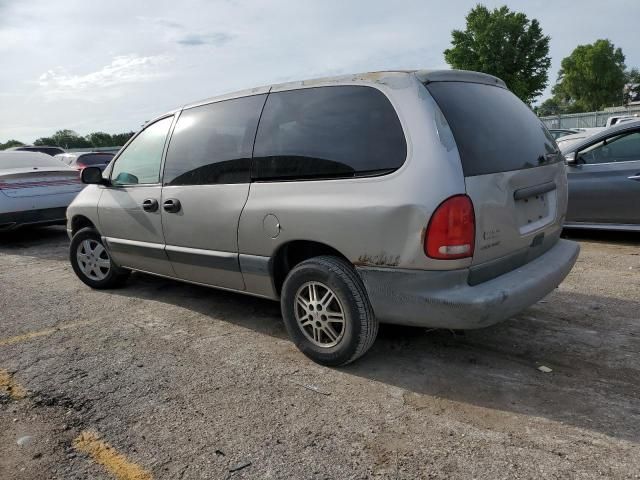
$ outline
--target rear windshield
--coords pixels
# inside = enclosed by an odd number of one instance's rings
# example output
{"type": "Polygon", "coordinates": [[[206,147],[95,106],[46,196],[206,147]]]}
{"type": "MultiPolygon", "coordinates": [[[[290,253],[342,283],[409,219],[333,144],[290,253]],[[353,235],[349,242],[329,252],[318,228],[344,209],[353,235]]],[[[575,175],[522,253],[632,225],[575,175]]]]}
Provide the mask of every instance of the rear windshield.
{"type": "Polygon", "coordinates": [[[35,167],[52,168],[59,168],[63,170],[68,169],[66,165],[56,158],[37,152],[28,152],[16,151],[14,152],[0,152],[0,169],[29,168],[35,167]]]}
{"type": "Polygon", "coordinates": [[[16,150],[25,151],[40,152],[52,156],[65,153],[63,149],[55,147],[20,147],[16,150]]]}
{"type": "Polygon", "coordinates": [[[553,138],[539,119],[524,103],[508,90],[499,87],[481,84],[461,82],[433,82],[425,85],[441,109],[453,132],[460,155],[465,176],[473,176],[524,169],[561,161],[562,157],[557,154],[557,148],[553,138]]]}
{"type": "Polygon", "coordinates": [[[113,154],[109,154],[103,153],[105,154],[93,154],[83,155],[78,158],[77,162],[82,164],[86,166],[99,165],[105,164],[109,163],[114,156],[113,154]]]}

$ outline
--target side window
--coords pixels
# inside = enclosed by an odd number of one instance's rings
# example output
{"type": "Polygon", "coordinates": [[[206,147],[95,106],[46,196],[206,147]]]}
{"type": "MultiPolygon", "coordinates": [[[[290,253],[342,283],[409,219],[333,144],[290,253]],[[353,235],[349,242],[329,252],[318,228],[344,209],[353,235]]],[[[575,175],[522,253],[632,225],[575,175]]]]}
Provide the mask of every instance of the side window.
{"type": "Polygon", "coordinates": [[[154,123],[146,128],[129,144],[116,161],[112,169],[111,180],[114,185],[129,185],[158,183],[163,150],[165,142],[173,117],[168,117],[154,123]]]}
{"type": "Polygon", "coordinates": [[[640,131],[634,131],[607,138],[579,152],[578,157],[578,163],[593,164],[607,163],[640,160],[640,131]]]}
{"type": "Polygon", "coordinates": [[[250,182],[250,163],[257,125],[266,95],[254,96],[228,100],[192,108],[182,111],[170,140],[164,172],[164,185],[194,185],[217,184],[246,183],[250,182]]]}
{"type": "Polygon", "coordinates": [[[392,105],[383,93],[371,87],[355,86],[332,86],[279,92],[270,94],[265,105],[256,138],[254,153],[254,178],[258,180],[281,180],[327,178],[339,178],[388,173],[400,167],[405,161],[407,149],[406,142],[400,122],[392,105]]]}

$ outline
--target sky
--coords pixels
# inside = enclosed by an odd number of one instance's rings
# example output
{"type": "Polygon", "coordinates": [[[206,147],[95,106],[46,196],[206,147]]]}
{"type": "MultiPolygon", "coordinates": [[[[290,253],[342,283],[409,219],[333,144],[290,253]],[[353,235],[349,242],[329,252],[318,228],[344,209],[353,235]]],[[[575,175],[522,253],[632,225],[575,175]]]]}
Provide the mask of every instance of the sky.
{"type": "MultiPolygon", "coordinates": [[[[442,52],[450,46],[452,29],[464,28],[465,16],[478,0],[420,1],[356,0],[208,0],[139,1],[135,0],[0,0],[0,143],[14,138],[28,143],[61,129],[72,129],[82,135],[95,131],[114,133],[139,129],[145,121],[192,101],[250,87],[330,75],[392,69],[448,68],[442,52]]],[[[576,46],[607,37],[625,53],[627,67],[640,66],[640,44],[638,40],[639,0],[489,0],[481,2],[491,8],[504,5],[538,19],[546,35],[551,35],[550,52],[553,64],[549,74],[550,86],[555,82],[560,63],[576,46]]]]}

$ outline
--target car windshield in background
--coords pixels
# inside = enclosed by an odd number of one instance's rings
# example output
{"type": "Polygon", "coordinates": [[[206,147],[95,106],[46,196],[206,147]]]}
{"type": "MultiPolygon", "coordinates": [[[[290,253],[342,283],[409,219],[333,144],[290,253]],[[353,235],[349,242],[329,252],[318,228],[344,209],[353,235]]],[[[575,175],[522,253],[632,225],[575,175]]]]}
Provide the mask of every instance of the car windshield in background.
{"type": "Polygon", "coordinates": [[[82,164],[86,166],[101,165],[109,163],[114,156],[113,154],[90,154],[86,155],[83,155],[78,158],[77,162],[82,164]]]}
{"type": "Polygon", "coordinates": [[[558,139],[565,136],[570,135],[577,133],[576,131],[568,130],[567,130],[550,129],[549,131],[553,137],[553,138],[557,140],[558,139]]]}
{"type": "Polygon", "coordinates": [[[425,85],[442,111],[450,126],[457,144],[465,176],[473,176],[524,169],[561,161],[553,138],[533,112],[509,90],[499,87],[482,84],[463,82],[432,82],[425,85]]]}
{"type": "Polygon", "coordinates": [[[35,167],[49,168],[51,167],[55,168],[66,169],[65,165],[55,158],[40,153],[18,152],[9,152],[0,154],[0,169],[28,168],[35,167]]]}

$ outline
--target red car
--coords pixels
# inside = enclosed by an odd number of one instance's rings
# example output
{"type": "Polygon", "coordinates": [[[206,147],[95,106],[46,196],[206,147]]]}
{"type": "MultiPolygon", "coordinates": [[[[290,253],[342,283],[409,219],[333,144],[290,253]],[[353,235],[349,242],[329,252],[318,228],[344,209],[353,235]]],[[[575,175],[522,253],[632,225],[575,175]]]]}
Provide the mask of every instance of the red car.
{"type": "Polygon", "coordinates": [[[67,153],[55,155],[55,157],[67,165],[80,171],[89,166],[96,167],[104,170],[113,158],[115,154],[107,152],[75,152],[71,153],[67,153]]]}

